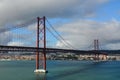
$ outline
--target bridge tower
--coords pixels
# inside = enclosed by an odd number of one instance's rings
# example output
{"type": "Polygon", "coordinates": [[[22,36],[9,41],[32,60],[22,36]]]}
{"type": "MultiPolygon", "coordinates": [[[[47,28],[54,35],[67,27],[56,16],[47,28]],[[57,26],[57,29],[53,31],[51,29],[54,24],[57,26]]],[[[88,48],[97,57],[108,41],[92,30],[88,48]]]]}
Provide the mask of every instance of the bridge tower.
{"type": "Polygon", "coordinates": [[[94,41],[94,49],[95,51],[99,50],[99,41],[100,40],[96,39],[94,41]]]}
{"type": "Polygon", "coordinates": [[[96,53],[95,54],[95,60],[99,60],[99,56],[98,52],[99,48],[99,41],[100,40],[96,39],[94,41],[94,49],[96,53]]]}
{"type": "Polygon", "coordinates": [[[99,51],[99,41],[100,40],[96,39],[94,41],[94,49],[96,53],[95,54],[95,60],[105,60],[103,61],[107,60],[107,54],[102,52],[101,53],[100,55],[99,51]]]}
{"type": "Polygon", "coordinates": [[[46,73],[47,72],[46,69],[46,27],[45,23],[46,25],[45,20],[46,22],[45,18],[46,20],[45,16],[41,18],[39,17],[37,17],[37,34],[36,32],[37,37],[36,42],[36,46],[37,50],[36,51],[36,70],[33,72],[39,72],[42,73],[40,72],[46,73]],[[43,51],[40,53],[39,49],[41,45],[42,48],[43,46],[43,51]],[[42,62],[40,62],[41,59],[42,62]],[[40,57],[40,55],[41,55],[41,56],[40,57]]]}

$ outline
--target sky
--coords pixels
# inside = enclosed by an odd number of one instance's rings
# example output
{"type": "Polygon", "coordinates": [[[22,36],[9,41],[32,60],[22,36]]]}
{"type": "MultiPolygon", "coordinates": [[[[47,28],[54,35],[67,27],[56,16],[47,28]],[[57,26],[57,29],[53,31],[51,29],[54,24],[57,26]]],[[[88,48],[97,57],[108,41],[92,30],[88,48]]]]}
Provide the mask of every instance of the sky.
{"type": "MultiPolygon", "coordinates": [[[[13,27],[9,24],[15,24],[20,23],[36,18],[37,16],[41,17],[46,16],[47,18],[53,26],[65,40],[77,49],[84,50],[94,49],[93,48],[93,42],[95,39],[99,39],[100,49],[116,49],[114,50],[120,49],[120,36],[119,38],[120,32],[120,6],[120,0],[0,0],[0,44],[7,45],[19,45],[24,46],[26,45],[28,41],[32,41],[33,39],[32,35],[28,35],[27,34],[29,33],[25,33],[24,30],[21,30],[20,33],[22,32],[25,34],[18,37],[22,38],[21,42],[17,42],[17,39],[13,39],[17,34],[16,35],[17,30],[11,31],[7,31],[8,28],[13,27]]],[[[54,46],[58,48],[66,48],[60,41],[53,39],[49,33],[48,32],[48,36],[47,40],[49,38],[48,42],[51,41],[54,46]]],[[[30,34],[36,30],[34,26],[36,26],[34,24],[30,24],[27,28],[28,30],[26,31],[31,31],[31,33],[30,34]]]]}

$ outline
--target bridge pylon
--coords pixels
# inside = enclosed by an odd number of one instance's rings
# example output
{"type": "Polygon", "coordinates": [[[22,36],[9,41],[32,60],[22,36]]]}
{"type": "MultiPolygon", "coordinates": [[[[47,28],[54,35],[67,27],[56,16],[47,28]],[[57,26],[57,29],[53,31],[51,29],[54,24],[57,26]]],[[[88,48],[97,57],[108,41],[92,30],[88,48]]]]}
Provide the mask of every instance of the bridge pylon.
{"type": "Polygon", "coordinates": [[[95,55],[94,59],[96,60],[100,60],[105,61],[107,60],[107,54],[103,53],[104,52],[99,52],[99,41],[100,40],[96,39],[94,41],[94,47],[95,55]]]}
{"type": "Polygon", "coordinates": [[[93,59],[98,60],[99,60],[99,56],[98,52],[99,48],[99,43],[98,39],[95,39],[94,42],[94,51],[96,52],[95,54],[95,58],[93,59]]]}
{"type": "Polygon", "coordinates": [[[45,16],[41,18],[39,17],[37,17],[37,31],[36,36],[37,34],[36,41],[36,49],[37,47],[36,52],[36,70],[33,72],[42,73],[46,73],[47,72],[46,69],[46,27],[45,23],[46,25],[45,20],[46,22],[45,18],[46,20],[45,16]],[[41,53],[39,51],[40,46],[44,48],[43,49],[41,53]]]}

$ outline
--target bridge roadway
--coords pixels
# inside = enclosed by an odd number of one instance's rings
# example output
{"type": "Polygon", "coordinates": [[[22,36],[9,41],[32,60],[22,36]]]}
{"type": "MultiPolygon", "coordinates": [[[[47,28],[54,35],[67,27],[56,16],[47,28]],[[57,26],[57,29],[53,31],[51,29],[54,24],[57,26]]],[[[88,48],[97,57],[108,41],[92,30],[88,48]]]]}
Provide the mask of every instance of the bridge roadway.
{"type": "MultiPolygon", "coordinates": [[[[10,51],[15,52],[36,52],[37,50],[37,48],[36,47],[32,47],[18,46],[8,46],[0,45],[0,51],[6,52],[10,51]]],[[[46,52],[49,53],[56,53],[57,52],[66,53],[71,52],[69,53],[83,54],[95,54],[95,51],[90,50],[92,51],[88,50],[90,51],[80,50],[67,49],[63,49],[51,48],[46,48],[46,52]]],[[[39,48],[38,51],[41,52],[43,51],[43,48],[39,48]]]]}

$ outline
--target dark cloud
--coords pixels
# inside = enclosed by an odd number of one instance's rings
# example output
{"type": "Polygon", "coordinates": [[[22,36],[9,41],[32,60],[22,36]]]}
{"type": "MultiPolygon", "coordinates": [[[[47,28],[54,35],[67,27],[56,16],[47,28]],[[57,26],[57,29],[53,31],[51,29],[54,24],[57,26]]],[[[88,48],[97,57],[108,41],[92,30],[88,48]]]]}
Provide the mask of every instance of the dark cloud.
{"type": "Polygon", "coordinates": [[[30,19],[34,17],[41,16],[46,16],[52,18],[64,18],[81,17],[90,16],[91,14],[93,15],[95,11],[96,7],[97,6],[102,4],[108,1],[109,0],[58,0],[60,1],[56,0],[27,0],[4,0],[0,2],[0,24],[3,25],[11,22],[15,22],[13,23],[23,20],[30,19]]]}

